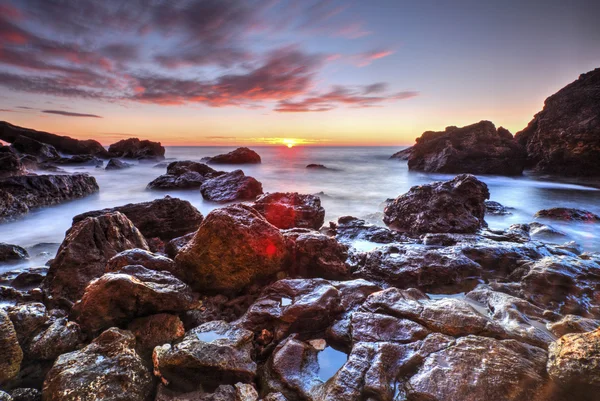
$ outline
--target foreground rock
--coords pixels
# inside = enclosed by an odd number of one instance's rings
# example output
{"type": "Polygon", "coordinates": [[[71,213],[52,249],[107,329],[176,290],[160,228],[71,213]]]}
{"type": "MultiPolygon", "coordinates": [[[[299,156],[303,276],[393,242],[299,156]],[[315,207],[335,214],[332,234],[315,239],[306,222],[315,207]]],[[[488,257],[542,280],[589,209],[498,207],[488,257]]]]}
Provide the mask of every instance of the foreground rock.
{"type": "Polygon", "coordinates": [[[208,159],[208,163],[217,164],[256,164],[261,163],[261,159],[259,155],[254,151],[246,147],[240,147],[233,151],[228,153],[215,156],[208,159]]]}
{"type": "Polygon", "coordinates": [[[73,175],[50,175],[28,176],[16,176],[0,179],[0,220],[17,216],[26,213],[33,208],[57,204],[66,201],[83,197],[91,194],[97,192],[99,188],[95,178],[85,174],[75,174],[73,175]]]}
{"type": "Polygon", "coordinates": [[[16,331],[8,315],[0,308],[0,385],[13,378],[19,373],[20,367],[23,357],[23,353],[19,344],[16,331]]]}
{"type": "Polygon", "coordinates": [[[193,238],[177,255],[175,260],[180,269],[187,275],[186,282],[199,290],[231,292],[240,290],[258,279],[272,276],[280,270],[286,255],[286,246],[284,238],[278,229],[269,223],[256,210],[244,205],[236,204],[210,212],[193,238]]]}
{"type": "Polygon", "coordinates": [[[384,209],[384,222],[394,229],[414,234],[427,233],[473,233],[485,226],[484,216],[486,207],[484,202],[489,198],[489,192],[486,184],[471,175],[462,174],[449,181],[413,187],[405,194],[398,197],[384,209]]]}
{"type": "Polygon", "coordinates": [[[116,212],[95,217],[89,217],[76,223],[72,226],[51,263],[44,285],[47,296],[52,303],[56,303],[73,302],[81,298],[85,288],[90,281],[101,276],[109,259],[124,250],[135,248],[148,249],[148,245],[139,231],[125,215],[116,212]]]}
{"type": "Polygon", "coordinates": [[[220,172],[215,170],[203,163],[188,161],[179,161],[168,164],[167,169],[167,174],[160,176],[148,184],[147,188],[160,190],[171,189],[197,189],[207,180],[225,174],[224,172],[220,172]]]}
{"type": "Polygon", "coordinates": [[[108,152],[112,155],[124,158],[142,160],[159,160],[164,159],[165,149],[160,143],[147,140],[140,140],[137,138],[131,138],[122,140],[110,145],[108,152]]]}
{"type": "Polygon", "coordinates": [[[482,121],[478,123],[460,128],[454,127],[447,127],[445,131],[438,132],[428,131],[416,140],[416,144],[411,148],[408,164],[410,170],[454,174],[462,173],[508,175],[508,176],[521,175],[525,166],[526,154],[524,149],[507,130],[501,127],[497,129],[492,122],[482,121]]]}
{"type": "Polygon", "coordinates": [[[298,228],[307,228],[318,229],[323,225],[325,213],[325,209],[321,205],[320,198],[314,195],[304,195],[296,193],[285,193],[278,192],[274,193],[270,193],[260,196],[253,205],[253,208],[263,215],[270,223],[281,229],[298,228]]]}
{"type": "Polygon", "coordinates": [[[109,213],[119,212],[125,215],[146,238],[159,238],[164,241],[179,237],[196,230],[199,226],[203,219],[203,215],[187,201],[166,196],[163,198],[152,201],[125,205],[112,208],[88,212],[76,216],[72,219],[74,224],[88,217],[97,217],[109,213]]]}
{"type": "Polygon", "coordinates": [[[345,263],[348,256],[347,247],[339,243],[336,239],[315,231],[311,231],[307,229],[294,229],[283,232],[288,245],[288,260],[287,267],[290,274],[297,277],[317,277],[329,279],[346,279],[350,274],[350,269],[345,263]]]}
{"type": "Polygon", "coordinates": [[[61,355],[56,361],[47,376],[43,388],[44,400],[50,401],[89,400],[95,399],[133,401],[147,400],[153,390],[152,376],[135,350],[135,338],[131,332],[112,328],[103,333],[89,345],[81,350],[61,355]]]}
{"type": "Polygon", "coordinates": [[[172,312],[176,313],[197,307],[197,297],[186,284],[177,279],[169,273],[150,270],[138,265],[126,266],[115,272],[105,274],[88,285],[80,301],[73,306],[73,313],[83,330],[90,333],[94,333],[106,328],[114,326],[120,326],[138,317],[165,312],[172,312]]]}
{"type": "Polygon", "coordinates": [[[557,220],[574,221],[584,221],[589,222],[600,221],[600,216],[588,211],[580,209],[568,208],[556,207],[558,208],[544,209],[539,211],[533,216],[539,218],[545,218],[557,220]]]}
{"type": "Polygon", "coordinates": [[[587,73],[580,75],[578,79],[545,100],[543,110],[536,114],[526,128],[516,134],[516,138],[527,150],[529,166],[540,172],[572,176],[600,176],[600,165],[598,161],[600,157],[600,67],[587,73]]]}
{"type": "Polygon", "coordinates": [[[60,152],[73,155],[87,154],[92,155],[96,155],[102,157],[107,157],[108,153],[104,147],[98,142],[94,140],[78,140],[65,136],[61,136],[45,132],[16,126],[4,121],[0,121],[0,140],[11,143],[17,141],[19,137],[26,137],[44,144],[50,145],[60,152]]]}
{"type": "Polygon", "coordinates": [[[242,170],[235,170],[204,182],[200,187],[200,191],[204,199],[217,202],[227,202],[247,200],[253,200],[259,195],[263,193],[262,184],[254,178],[249,176],[245,176],[242,170]]]}

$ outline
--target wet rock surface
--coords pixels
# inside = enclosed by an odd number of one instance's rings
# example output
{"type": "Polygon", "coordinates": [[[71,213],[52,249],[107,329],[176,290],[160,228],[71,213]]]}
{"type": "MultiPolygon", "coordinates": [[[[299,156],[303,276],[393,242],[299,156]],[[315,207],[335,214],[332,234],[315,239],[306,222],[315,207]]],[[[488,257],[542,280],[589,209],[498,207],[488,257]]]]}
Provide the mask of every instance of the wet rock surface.
{"type": "Polygon", "coordinates": [[[248,200],[253,200],[259,195],[263,194],[262,184],[254,178],[244,174],[242,170],[236,170],[205,181],[204,181],[200,188],[200,191],[204,199],[216,202],[228,202],[248,200]]]}
{"type": "Polygon", "coordinates": [[[191,161],[178,161],[168,164],[167,169],[167,173],[157,178],[148,184],[148,189],[162,190],[173,189],[198,189],[207,180],[225,174],[225,172],[217,171],[203,163],[191,161]]]}
{"type": "Polygon", "coordinates": [[[278,193],[270,193],[260,196],[252,206],[268,220],[272,224],[280,229],[299,228],[307,228],[318,229],[323,225],[325,213],[325,209],[321,205],[320,198],[314,195],[306,195],[295,193],[278,193]]]}
{"type": "Polygon", "coordinates": [[[27,251],[23,248],[17,245],[8,244],[4,243],[0,243],[0,262],[12,261],[25,259],[29,257],[27,251]]]}
{"type": "Polygon", "coordinates": [[[259,155],[254,151],[246,147],[242,147],[236,149],[233,151],[226,154],[223,154],[208,158],[207,162],[214,164],[256,164],[261,163],[261,159],[259,155]]]}
{"type": "Polygon", "coordinates": [[[557,220],[573,221],[588,221],[592,222],[596,221],[600,221],[600,216],[585,210],[580,209],[568,208],[557,207],[557,208],[546,209],[538,211],[534,216],[540,218],[545,218],[557,220]]]}

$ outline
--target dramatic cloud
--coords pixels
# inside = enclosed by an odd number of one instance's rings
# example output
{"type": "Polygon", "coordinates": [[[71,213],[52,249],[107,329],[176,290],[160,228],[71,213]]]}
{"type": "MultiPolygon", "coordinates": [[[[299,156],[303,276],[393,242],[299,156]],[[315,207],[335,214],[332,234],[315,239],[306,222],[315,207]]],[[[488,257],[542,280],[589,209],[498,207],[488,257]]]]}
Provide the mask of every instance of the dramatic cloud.
{"type": "Polygon", "coordinates": [[[78,113],[65,111],[55,110],[43,110],[42,113],[55,114],[64,116],[77,117],[86,117],[97,118],[101,118],[103,117],[97,115],[91,114],[78,113]]]}

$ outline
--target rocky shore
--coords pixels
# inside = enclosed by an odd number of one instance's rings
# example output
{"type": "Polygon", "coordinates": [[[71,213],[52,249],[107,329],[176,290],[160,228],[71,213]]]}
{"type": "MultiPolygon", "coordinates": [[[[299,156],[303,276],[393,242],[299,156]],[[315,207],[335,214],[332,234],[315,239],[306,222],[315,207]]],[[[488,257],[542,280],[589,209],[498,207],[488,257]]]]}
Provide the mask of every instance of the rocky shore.
{"type": "MultiPolygon", "coordinates": [[[[486,210],[502,210],[502,205],[489,202],[489,188],[472,175],[459,175],[452,180],[415,187],[388,203],[382,218],[389,228],[347,216],[324,225],[324,210],[317,196],[293,193],[251,194],[248,202],[225,205],[204,216],[186,201],[170,197],[82,214],[75,219],[49,266],[0,275],[0,349],[0,400],[276,400],[541,401],[594,400],[600,386],[597,367],[600,360],[600,254],[582,252],[578,244],[539,242],[534,236],[542,227],[520,223],[500,232],[486,228],[486,210]],[[366,251],[354,246],[359,240],[374,245],[366,251]]],[[[195,171],[207,183],[223,177],[204,164],[169,164],[167,180],[195,171]]],[[[2,244],[2,255],[14,259],[28,257],[19,247],[2,244]]],[[[539,212],[554,216],[566,216],[566,210],[539,212]]],[[[229,179],[220,181],[227,193],[229,179]]],[[[573,218],[590,216],[572,211],[573,218]]]]}

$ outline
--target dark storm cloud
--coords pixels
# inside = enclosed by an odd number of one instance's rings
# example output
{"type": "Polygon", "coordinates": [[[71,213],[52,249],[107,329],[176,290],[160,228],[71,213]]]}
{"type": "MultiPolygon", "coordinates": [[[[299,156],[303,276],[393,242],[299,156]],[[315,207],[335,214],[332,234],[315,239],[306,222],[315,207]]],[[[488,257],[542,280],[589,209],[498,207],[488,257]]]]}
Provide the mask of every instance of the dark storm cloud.
{"type": "Polygon", "coordinates": [[[43,110],[42,112],[44,113],[62,115],[62,116],[79,117],[102,118],[101,116],[93,114],[80,113],[72,112],[57,110],[43,110]]]}

